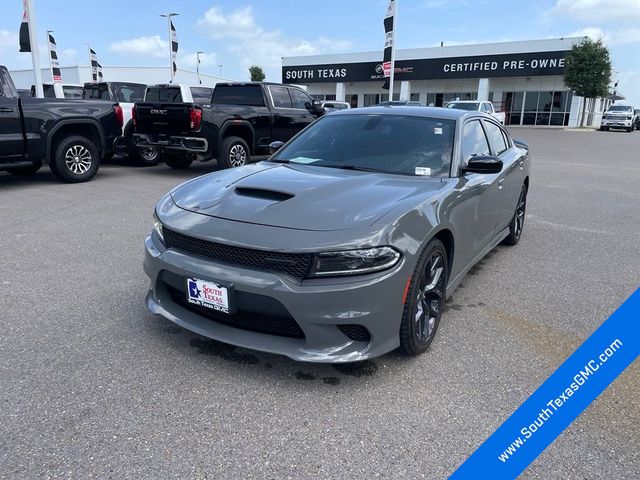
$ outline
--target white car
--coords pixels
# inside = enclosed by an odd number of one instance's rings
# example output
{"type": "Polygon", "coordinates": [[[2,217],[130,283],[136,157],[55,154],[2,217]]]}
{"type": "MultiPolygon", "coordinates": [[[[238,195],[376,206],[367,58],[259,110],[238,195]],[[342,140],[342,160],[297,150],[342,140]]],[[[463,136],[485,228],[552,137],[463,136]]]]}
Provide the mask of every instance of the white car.
{"type": "Polygon", "coordinates": [[[469,111],[478,111],[486,113],[494,117],[504,126],[506,116],[504,112],[496,112],[491,101],[464,100],[466,101],[456,101],[448,102],[445,106],[445,108],[450,108],[469,111]]]}
{"type": "Polygon", "coordinates": [[[613,105],[603,114],[599,129],[602,131],[608,130],[611,128],[626,129],[628,133],[634,131],[636,120],[636,115],[633,107],[625,105],[613,105]]]}
{"type": "Polygon", "coordinates": [[[322,103],[322,107],[326,109],[329,112],[338,110],[349,109],[351,108],[351,106],[348,102],[336,101],[326,101],[322,103]]]}
{"type": "MultiPolygon", "coordinates": [[[[83,86],[78,84],[58,83],[54,83],[52,84],[43,84],[43,88],[44,98],[74,99],[82,99],[83,86]]],[[[33,84],[30,90],[30,97],[36,97],[35,87],[33,84]]]]}

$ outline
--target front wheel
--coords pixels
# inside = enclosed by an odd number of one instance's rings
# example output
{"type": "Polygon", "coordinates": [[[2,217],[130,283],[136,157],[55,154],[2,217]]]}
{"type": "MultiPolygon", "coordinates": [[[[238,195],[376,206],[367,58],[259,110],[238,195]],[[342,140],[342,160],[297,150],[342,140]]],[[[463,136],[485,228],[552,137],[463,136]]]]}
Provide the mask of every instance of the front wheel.
{"type": "Polygon", "coordinates": [[[250,162],[251,156],[248,144],[247,144],[243,138],[230,136],[224,139],[221,146],[218,160],[221,165],[221,168],[234,168],[243,166],[250,162]]]}
{"type": "Polygon", "coordinates": [[[69,136],[59,141],[49,164],[50,169],[54,176],[67,183],[79,183],[91,180],[98,172],[100,160],[99,150],[93,141],[84,136],[69,136]]]}
{"type": "Polygon", "coordinates": [[[165,163],[172,169],[186,169],[192,164],[193,160],[189,156],[185,155],[172,155],[168,154],[165,159],[165,163]]]}
{"type": "Polygon", "coordinates": [[[410,286],[406,298],[400,329],[400,348],[405,354],[414,356],[422,353],[429,347],[436,333],[440,320],[446,297],[446,288],[448,277],[448,263],[446,249],[440,240],[432,239],[424,249],[417,263],[416,269],[410,281],[410,286]]]}
{"type": "Polygon", "coordinates": [[[526,210],[526,203],[527,189],[526,185],[523,185],[521,191],[518,201],[518,203],[511,222],[509,226],[509,235],[505,238],[504,243],[508,245],[516,245],[520,240],[524,225],[526,210]]]}

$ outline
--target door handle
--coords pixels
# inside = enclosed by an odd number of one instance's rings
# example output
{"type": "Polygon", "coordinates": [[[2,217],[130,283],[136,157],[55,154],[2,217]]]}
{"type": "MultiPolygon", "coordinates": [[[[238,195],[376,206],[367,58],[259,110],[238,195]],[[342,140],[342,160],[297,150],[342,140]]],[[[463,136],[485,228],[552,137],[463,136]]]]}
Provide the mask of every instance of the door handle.
{"type": "Polygon", "coordinates": [[[519,166],[522,171],[524,167],[524,160],[522,160],[519,162],[519,166]]]}
{"type": "Polygon", "coordinates": [[[504,178],[501,178],[498,182],[498,187],[501,191],[504,187],[504,178]]]}
{"type": "Polygon", "coordinates": [[[0,107],[0,113],[12,113],[15,111],[11,108],[2,107],[1,109],[0,107]]]}

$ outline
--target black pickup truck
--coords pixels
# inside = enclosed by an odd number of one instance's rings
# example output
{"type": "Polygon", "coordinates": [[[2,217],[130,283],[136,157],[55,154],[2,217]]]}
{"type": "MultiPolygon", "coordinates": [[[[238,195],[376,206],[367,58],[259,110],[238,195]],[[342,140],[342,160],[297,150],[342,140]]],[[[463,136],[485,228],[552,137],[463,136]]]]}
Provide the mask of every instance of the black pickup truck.
{"type": "Polygon", "coordinates": [[[52,173],[62,181],[73,183],[84,182],[93,178],[98,171],[100,160],[112,152],[115,139],[121,134],[122,122],[122,110],[119,105],[105,102],[46,98],[19,98],[12,80],[5,66],[0,66],[0,169],[18,175],[35,173],[44,163],[48,163],[52,173]]]}
{"type": "MultiPolygon", "coordinates": [[[[218,168],[226,168],[242,166],[249,162],[252,155],[264,155],[269,153],[269,144],[275,141],[285,142],[324,113],[320,102],[312,99],[305,91],[297,87],[271,83],[252,83],[218,83],[214,90],[211,104],[185,103],[173,103],[161,100],[171,98],[171,92],[159,92],[158,101],[136,104],[133,111],[135,126],[134,143],[141,149],[155,147],[163,150],[165,162],[172,168],[187,168],[194,160],[205,161],[218,158],[218,168]]],[[[167,85],[168,90],[174,87],[167,85]]]]}

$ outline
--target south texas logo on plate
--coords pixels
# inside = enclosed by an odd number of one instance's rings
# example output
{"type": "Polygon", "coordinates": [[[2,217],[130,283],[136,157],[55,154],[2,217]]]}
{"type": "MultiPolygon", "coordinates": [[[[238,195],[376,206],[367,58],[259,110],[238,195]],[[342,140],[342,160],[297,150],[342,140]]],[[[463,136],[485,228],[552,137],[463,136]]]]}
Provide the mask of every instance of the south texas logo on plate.
{"type": "Polygon", "coordinates": [[[211,282],[191,278],[187,280],[188,298],[188,302],[192,304],[229,314],[229,303],[228,288],[211,282]]]}

